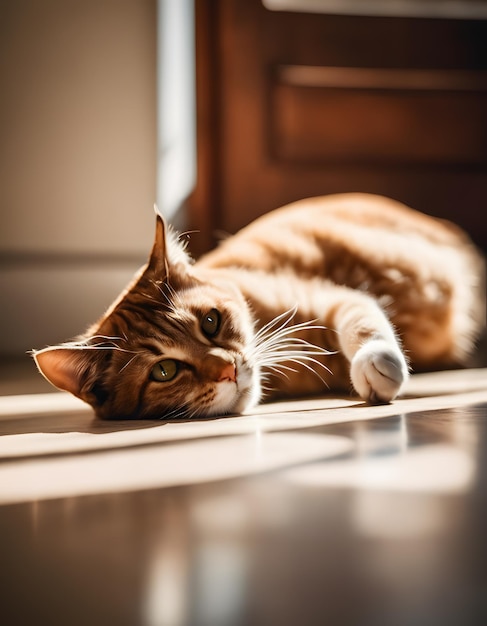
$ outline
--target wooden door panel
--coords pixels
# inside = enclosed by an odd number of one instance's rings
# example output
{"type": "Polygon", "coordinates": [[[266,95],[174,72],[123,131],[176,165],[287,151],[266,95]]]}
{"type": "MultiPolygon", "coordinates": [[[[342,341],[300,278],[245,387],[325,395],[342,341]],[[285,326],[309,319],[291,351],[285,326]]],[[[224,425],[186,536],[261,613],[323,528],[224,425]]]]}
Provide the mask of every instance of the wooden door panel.
{"type": "Polygon", "coordinates": [[[198,143],[198,183],[190,205],[190,226],[202,232],[192,240],[192,250],[196,255],[215,244],[218,231],[232,233],[259,215],[285,203],[307,196],[350,191],[362,191],[386,194],[426,212],[454,220],[467,229],[479,244],[487,249],[486,203],[487,197],[487,21],[365,17],[318,15],[267,11],[259,0],[195,0],[196,16],[198,143]]]}
{"type": "Polygon", "coordinates": [[[416,72],[417,84],[410,76],[411,88],[407,88],[408,74],[402,82],[396,77],[397,87],[385,87],[389,73],[378,70],[361,71],[348,68],[333,68],[334,80],[320,81],[321,75],[315,70],[322,70],[326,79],[327,68],[313,68],[317,80],[298,81],[286,79],[285,67],[273,87],[272,106],[269,115],[273,140],[272,150],[276,158],[293,161],[317,161],[327,163],[373,163],[381,164],[393,162],[407,164],[485,164],[487,160],[487,91],[468,89],[477,77],[454,74],[449,81],[448,72],[437,75],[430,71],[424,79],[434,85],[435,78],[442,87],[432,89],[427,81],[420,89],[422,75],[416,72]]]}

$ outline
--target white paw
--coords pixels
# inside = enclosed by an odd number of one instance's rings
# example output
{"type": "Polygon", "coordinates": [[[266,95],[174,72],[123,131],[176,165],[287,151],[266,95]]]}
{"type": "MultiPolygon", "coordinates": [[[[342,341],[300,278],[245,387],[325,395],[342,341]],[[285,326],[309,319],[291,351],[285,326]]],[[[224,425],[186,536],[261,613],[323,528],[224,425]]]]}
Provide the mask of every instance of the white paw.
{"type": "Polygon", "coordinates": [[[408,368],[404,356],[397,346],[384,340],[371,340],[363,345],[354,356],[351,363],[351,378],[354,388],[363,399],[373,403],[386,403],[392,401],[397,395],[408,378],[408,368]]]}

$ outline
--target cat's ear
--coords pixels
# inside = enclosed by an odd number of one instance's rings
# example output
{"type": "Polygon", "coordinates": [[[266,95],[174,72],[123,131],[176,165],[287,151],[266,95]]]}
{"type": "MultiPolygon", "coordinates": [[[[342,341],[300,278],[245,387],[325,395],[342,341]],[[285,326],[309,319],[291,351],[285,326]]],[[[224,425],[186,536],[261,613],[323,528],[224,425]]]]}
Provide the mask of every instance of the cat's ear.
{"type": "Polygon", "coordinates": [[[175,231],[168,225],[155,204],[154,207],[156,218],[156,227],[155,238],[148,265],[148,269],[154,273],[159,280],[168,280],[170,269],[172,274],[187,271],[188,266],[192,264],[192,259],[187,250],[187,242],[175,231]]]}
{"type": "Polygon", "coordinates": [[[155,238],[149,261],[148,268],[154,272],[154,274],[162,280],[168,275],[168,255],[167,226],[165,221],[158,209],[154,204],[154,208],[156,216],[156,225],[155,238]]]}
{"type": "Polygon", "coordinates": [[[99,352],[104,352],[78,346],[74,347],[66,347],[70,344],[59,345],[32,352],[34,360],[40,372],[51,384],[60,389],[69,392],[94,406],[102,404],[106,398],[106,394],[95,383],[100,360],[104,356],[99,352]]]}

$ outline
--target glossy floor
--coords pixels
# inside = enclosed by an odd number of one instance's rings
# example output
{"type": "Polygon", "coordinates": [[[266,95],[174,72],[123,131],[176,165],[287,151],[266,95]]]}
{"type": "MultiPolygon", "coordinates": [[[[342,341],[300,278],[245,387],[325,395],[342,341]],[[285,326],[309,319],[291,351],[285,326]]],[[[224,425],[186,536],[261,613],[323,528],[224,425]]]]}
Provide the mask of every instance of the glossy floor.
{"type": "Polygon", "coordinates": [[[0,515],[2,624],[156,626],[287,626],[320,624],[370,626],[468,626],[487,625],[487,374],[485,370],[416,378],[409,397],[388,407],[369,407],[338,398],[269,406],[250,416],[190,424],[99,424],[88,412],[60,395],[6,398],[1,412],[0,515]]]}

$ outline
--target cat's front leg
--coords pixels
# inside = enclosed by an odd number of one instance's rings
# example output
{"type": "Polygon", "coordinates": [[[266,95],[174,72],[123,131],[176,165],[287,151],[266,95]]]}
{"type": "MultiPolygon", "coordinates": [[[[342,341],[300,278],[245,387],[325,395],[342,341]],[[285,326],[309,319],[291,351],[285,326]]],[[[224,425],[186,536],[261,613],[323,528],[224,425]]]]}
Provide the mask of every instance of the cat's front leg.
{"type": "Polygon", "coordinates": [[[392,326],[382,310],[375,301],[364,294],[348,294],[348,298],[336,309],[335,325],[339,335],[339,341],[342,351],[350,363],[350,376],[352,384],[361,398],[373,403],[390,402],[398,395],[408,378],[408,366],[392,326]]]}
{"type": "Polygon", "coordinates": [[[351,361],[350,374],[351,380],[355,389],[362,398],[372,403],[390,402],[397,396],[408,377],[408,368],[404,357],[398,345],[382,339],[371,339],[363,344],[355,354],[351,361]]]}

